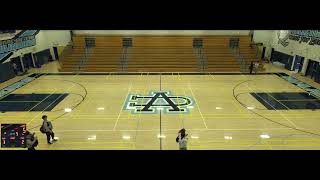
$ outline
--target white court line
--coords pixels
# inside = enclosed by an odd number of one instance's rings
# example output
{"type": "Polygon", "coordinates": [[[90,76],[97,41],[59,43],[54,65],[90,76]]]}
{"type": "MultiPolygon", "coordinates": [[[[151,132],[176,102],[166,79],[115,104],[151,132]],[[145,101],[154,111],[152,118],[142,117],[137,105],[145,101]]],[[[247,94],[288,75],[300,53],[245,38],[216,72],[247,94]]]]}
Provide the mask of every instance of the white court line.
{"type": "MultiPolygon", "coordinates": [[[[297,129],[299,129],[294,123],[285,116],[273,106],[263,98],[262,97],[258,95],[261,99],[269,105],[277,112],[279,112],[280,116],[281,116],[286,120],[297,129]]],[[[246,85],[248,88],[249,89],[256,94],[251,87],[250,88],[247,82],[246,85]]],[[[250,111],[249,108],[248,111],[250,111]]],[[[248,79],[250,78],[245,78],[248,79]]],[[[243,74],[242,76],[244,76],[243,74]]]]}
{"type": "MultiPolygon", "coordinates": [[[[62,96],[59,96],[56,100],[49,104],[46,108],[31,119],[27,124],[29,124],[33,121],[40,115],[50,106],[57,100],[62,96]]],[[[74,83],[71,87],[66,90],[66,93],[68,91],[76,85],[74,83]]],[[[72,77],[70,78],[75,78],[73,77],[77,76],[77,74],[72,77]]],[[[55,93],[57,91],[56,89],[55,93]]]]}
{"type": "MultiPolygon", "coordinates": [[[[266,129],[188,129],[188,131],[253,131],[270,130],[293,130],[290,128],[268,128],[266,129]]],[[[108,129],[110,130],[105,129],[107,130],[57,130],[54,132],[113,132],[114,130],[108,129]]],[[[116,130],[117,131],[124,132],[137,131],[146,132],[150,132],[154,131],[157,132],[160,130],[158,129],[149,129],[145,130],[141,129],[141,130],[132,129],[130,130],[116,130]]],[[[161,131],[178,131],[182,129],[180,129],[165,129],[161,131]]]]}
{"type": "MultiPolygon", "coordinates": [[[[239,115],[244,117],[240,117],[248,120],[254,120],[254,116],[248,111],[245,112],[247,112],[247,116],[250,116],[247,118],[244,116],[246,115],[240,114],[239,115]]],[[[239,112],[241,112],[241,108],[237,105],[240,105],[236,103],[236,100],[232,100],[234,101],[231,101],[234,107],[236,107],[236,110],[237,108],[239,112]]],[[[212,76],[211,73],[210,76],[212,76]]],[[[266,130],[268,129],[263,129],[266,130]]],[[[263,130],[258,130],[261,131],[263,130]]],[[[228,118],[230,118],[229,116],[228,118]]]]}
{"type": "Polygon", "coordinates": [[[207,129],[208,129],[207,125],[203,116],[202,112],[201,112],[199,104],[193,92],[191,86],[190,88],[190,83],[188,83],[188,88],[189,88],[191,92],[193,97],[194,97],[194,99],[196,102],[198,108],[197,108],[200,114],[204,124],[206,128],[207,129]]]}
{"type": "MultiPolygon", "coordinates": [[[[121,113],[126,102],[126,100],[125,100],[122,105],[120,109],[120,111],[118,115],[117,119],[113,128],[113,131],[117,130],[116,129],[116,127],[120,118],[121,114],[121,113]]],[[[125,98],[127,98],[129,94],[132,87],[132,82],[130,82],[130,87],[129,85],[128,91],[125,98]]]]}

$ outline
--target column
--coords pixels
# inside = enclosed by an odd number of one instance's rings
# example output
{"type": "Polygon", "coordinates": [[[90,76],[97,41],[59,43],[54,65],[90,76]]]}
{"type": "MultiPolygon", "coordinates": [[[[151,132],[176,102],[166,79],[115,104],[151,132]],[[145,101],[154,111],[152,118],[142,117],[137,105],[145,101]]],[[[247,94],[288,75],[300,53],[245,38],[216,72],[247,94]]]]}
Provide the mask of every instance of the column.
{"type": "Polygon", "coordinates": [[[36,68],[36,66],[34,58],[33,53],[31,53],[32,63],[33,63],[33,67],[36,68]]]}
{"type": "Polygon", "coordinates": [[[22,73],[25,72],[25,69],[22,57],[23,56],[19,56],[20,61],[22,69],[22,73]]]}

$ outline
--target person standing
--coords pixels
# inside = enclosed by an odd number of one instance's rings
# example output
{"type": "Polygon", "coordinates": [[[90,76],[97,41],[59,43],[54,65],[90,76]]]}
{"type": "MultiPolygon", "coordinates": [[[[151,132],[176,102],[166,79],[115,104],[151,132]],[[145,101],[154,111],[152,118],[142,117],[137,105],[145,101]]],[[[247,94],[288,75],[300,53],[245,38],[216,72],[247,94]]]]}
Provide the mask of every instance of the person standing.
{"type": "Polygon", "coordinates": [[[254,67],[253,61],[251,61],[251,63],[249,67],[250,71],[250,73],[251,75],[254,67]]]}
{"type": "Polygon", "coordinates": [[[179,145],[179,150],[187,150],[187,146],[188,136],[187,138],[188,134],[186,134],[186,130],[184,128],[182,129],[178,132],[178,137],[177,135],[176,141],[179,145]]]}
{"type": "Polygon", "coordinates": [[[47,116],[45,115],[43,116],[42,117],[43,121],[40,131],[46,134],[47,138],[47,142],[48,144],[52,144],[53,141],[57,141],[54,138],[54,136],[53,127],[51,122],[47,120],[47,116]],[[52,137],[52,142],[51,140],[52,137]]]}
{"type": "Polygon", "coordinates": [[[29,150],[35,150],[35,146],[36,148],[38,144],[38,140],[36,136],[35,137],[35,133],[32,133],[32,134],[28,131],[26,131],[26,146],[28,149],[29,150]]]}

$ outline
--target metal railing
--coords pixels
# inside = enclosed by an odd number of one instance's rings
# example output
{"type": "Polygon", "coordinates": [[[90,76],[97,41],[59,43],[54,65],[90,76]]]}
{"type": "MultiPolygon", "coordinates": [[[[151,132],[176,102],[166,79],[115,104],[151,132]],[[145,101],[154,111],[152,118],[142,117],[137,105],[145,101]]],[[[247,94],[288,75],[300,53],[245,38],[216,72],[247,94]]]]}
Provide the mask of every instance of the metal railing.
{"type": "Polygon", "coordinates": [[[131,47],[123,47],[122,52],[120,59],[120,66],[122,71],[126,71],[128,67],[128,62],[129,48],[131,47]]]}
{"type": "Polygon", "coordinates": [[[207,65],[203,51],[204,50],[200,47],[195,47],[197,48],[194,48],[197,60],[198,68],[199,66],[200,71],[205,71],[207,69],[207,65]]]}
{"type": "Polygon", "coordinates": [[[238,63],[240,66],[240,71],[243,72],[247,72],[249,71],[247,62],[246,62],[244,57],[241,55],[240,50],[238,47],[236,48],[231,48],[231,50],[238,63]]]}
{"type": "Polygon", "coordinates": [[[77,68],[78,71],[81,71],[88,59],[88,58],[92,51],[92,48],[85,47],[84,50],[84,52],[81,57],[78,65],[77,68]]]}

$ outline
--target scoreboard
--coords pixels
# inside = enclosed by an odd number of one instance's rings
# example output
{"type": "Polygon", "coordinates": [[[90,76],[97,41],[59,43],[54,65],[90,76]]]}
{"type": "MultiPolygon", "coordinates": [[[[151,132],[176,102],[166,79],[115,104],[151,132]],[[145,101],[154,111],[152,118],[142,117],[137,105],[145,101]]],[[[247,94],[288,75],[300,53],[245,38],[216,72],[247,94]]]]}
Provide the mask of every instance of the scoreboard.
{"type": "Polygon", "coordinates": [[[1,124],[1,148],[25,148],[26,146],[26,124],[1,124]]]}

